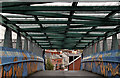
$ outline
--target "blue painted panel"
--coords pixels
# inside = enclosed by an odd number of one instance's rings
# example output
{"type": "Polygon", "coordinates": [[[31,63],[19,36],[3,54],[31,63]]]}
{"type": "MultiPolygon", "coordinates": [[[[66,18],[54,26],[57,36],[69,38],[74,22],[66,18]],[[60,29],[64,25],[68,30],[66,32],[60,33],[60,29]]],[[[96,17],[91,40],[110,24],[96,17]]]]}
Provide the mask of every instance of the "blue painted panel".
{"type": "Polygon", "coordinates": [[[27,76],[29,74],[39,70],[43,70],[44,65],[44,61],[42,57],[38,56],[35,54],[34,53],[21,50],[11,48],[1,47],[0,48],[0,77],[2,77],[6,76],[15,78],[19,76],[27,76]]]}
{"type": "Polygon", "coordinates": [[[82,61],[81,65],[81,69],[83,69],[97,73],[102,75],[110,77],[108,76],[112,76],[116,78],[116,77],[120,77],[120,50],[111,50],[109,51],[97,53],[95,53],[89,56],[85,56],[82,60],[81,63],[82,61]]]}

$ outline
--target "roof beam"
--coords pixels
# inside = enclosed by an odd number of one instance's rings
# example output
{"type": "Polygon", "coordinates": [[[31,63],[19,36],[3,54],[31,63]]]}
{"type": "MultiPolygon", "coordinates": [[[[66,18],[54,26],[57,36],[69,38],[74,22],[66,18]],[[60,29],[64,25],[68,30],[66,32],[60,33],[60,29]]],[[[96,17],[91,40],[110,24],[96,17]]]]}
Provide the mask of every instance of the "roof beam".
{"type": "Polygon", "coordinates": [[[19,6],[26,5],[30,4],[28,5],[33,4],[42,4],[47,2],[2,2],[4,3],[0,3],[0,6],[2,6],[2,8],[10,7],[14,7],[19,6]]]}
{"type": "Polygon", "coordinates": [[[0,9],[4,12],[7,11],[119,11],[120,9],[120,7],[118,6],[75,6],[77,7],[71,6],[24,6],[20,7],[9,7],[0,9]]]}
{"type": "MultiPolygon", "coordinates": [[[[10,11],[6,12],[2,11],[4,13],[8,13],[19,14],[30,15],[34,15],[46,17],[51,18],[69,18],[69,15],[62,14],[58,13],[53,13],[39,12],[34,12],[28,11],[22,12],[24,11],[20,12],[22,11],[10,11]]],[[[84,20],[90,20],[103,21],[119,21],[117,19],[113,19],[105,20],[104,18],[91,16],[82,16],[76,15],[72,15],[71,17],[72,19],[76,19],[81,20],[79,19],[84,20]]],[[[13,17],[15,17],[14,15],[13,17]]],[[[20,18],[22,18],[21,16],[20,18]]],[[[9,17],[9,16],[8,15],[8,17],[9,17]]],[[[16,15],[16,17],[17,17],[17,16],[16,15]]]]}
{"type": "MultiPolygon", "coordinates": [[[[64,43],[67,36],[66,35],[67,31],[68,32],[70,26],[70,22],[68,25],[67,23],[67,28],[65,30],[65,35],[64,33],[65,36],[63,40],[63,44],[64,43]]],[[[75,11],[70,11],[70,14],[68,18],[68,21],[71,22],[72,20],[71,16],[73,15],[75,11]]],[[[72,7],[76,7],[78,3],[79,2],[73,2],[72,5],[72,7]]],[[[60,46],[63,47],[66,45],[64,44],[62,45],[60,46]]]]}
{"type": "Polygon", "coordinates": [[[5,21],[9,24],[79,24],[92,25],[111,25],[109,26],[113,25],[111,26],[115,25],[119,25],[120,21],[114,22],[107,22],[93,21],[5,21]]]}
{"type": "MultiPolygon", "coordinates": [[[[87,35],[83,34],[77,34],[79,35],[70,34],[72,35],[67,35],[67,38],[71,38],[71,37],[75,38],[82,37],[104,37],[104,34],[91,34],[87,35]]],[[[54,36],[48,36],[50,37],[52,37],[48,39],[49,40],[62,40],[62,38],[57,38],[56,36],[56,39],[54,36]],[[55,38],[51,38],[53,37],[55,38]]],[[[32,39],[41,40],[47,40],[46,38],[34,38],[32,39]]],[[[84,39],[87,40],[89,39],[84,39]]],[[[32,37],[33,37],[33,36],[32,35],[32,37]]],[[[73,40],[74,40],[74,39],[73,38],[73,40]]]]}
{"type": "MultiPolygon", "coordinates": [[[[49,42],[48,37],[46,33],[43,34],[46,36],[46,37],[51,47],[52,47],[50,41],[49,42]]],[[[35,20],[39,22],[39,20],[37,16],[34,16],[35,20]]],[[[43,28],[42,24],[38,24],[41,28],[42,30],[43,28]]]]}
{"type": "MultiPolygon", "coordinates": [[[[52,32],[56,32],[61,30],[65,30],[64,29],[60,29],[54,30],[57,28],[49,29],[45,28],[47,29],[43,28],[45,29],[39,28],[23,28],[19,29],[20,31],[21,32],[44,32],[42,33],[46,32],[50,32],[48,33],[52,32]]],[[[93,29],[95,30],[87,29],[69,29],[69,31],[81,32],[85,32],[89,31],[94,32],[92,31],[99,32],[104,32],[111,31],[112,33],[113,29],[93,29]]],[[[69,33],[68,33],[66,34],[71,34],[69,33]]],[[[78,32],[77,34],[79,34],[78,32]]],[[[74,34],[74,33],[73,32],[73,34],[74,34]]]]}
{"type": "MultiPolygon", "coordinates": [[[[114,11],[110,12],[107,16],[106,15],[104,19],[106,20],[110,20],[111,17],[115,15],[118,11],[114,11]]],[[[96,27],[92,27],[92,29],[90,30],[92,30],[96,29],[97,25],[96,27]]],[[[85,34],[89,34],[91,32],[89,31],[85,34]]],[[[94,44],[94,39],[93,42],[94,44]]],[[[118,22],[119,22],[119,21],[118,20],[118,22]]],[[[108,32],[109,32],[109,31],[108,30],[108,32]]]]}
{"type": "Polygon", "coordinates": [[[118,11],[114,11],[110,12],[106,17],[105,15],[105,19],[106,19],[110,20],[108,19],[115,15],[118,11]]]}
{"type": "MultiPolygon", "coordinates": [[[[2,15],[0,17],[1,20],[3,20],[3,21],[0,21],[0,24],[3,26],[7,27],[11,29],[15,32],[17,33],[21,31],[19,31],[20,28],[15,24],[7,24],[5,21],[4,23],[4,19],[6,21],[11,21],[9,20],[5,17],[2,15]]],[[[30,40],[33,40],[30,35],[29,37],[28,34],[25,32],[21,32],[21,35],[26,38],[30,40]]],[[[37,41],[35,40],[34,40],[35,42],[37,41]]],[[[39,46],[40,46],[40,45],[39,44],[39,46]]]]}
{"type": "MultiPolygon", "coordinates": [[[[105,33],[103,37],[98,37],[98,40],[96,42],[103,40],[105,36],[108,37],[112,36],[112,35],[120,33],[120,26],[118,26],[112,30],[114,31],[112,32],[109,31],[105,33]]],[[[93,42],[88,43],[91,44],[93,42]]],[[[86,45],[86,47],[87,47],[87,46],[86,45]]]]}

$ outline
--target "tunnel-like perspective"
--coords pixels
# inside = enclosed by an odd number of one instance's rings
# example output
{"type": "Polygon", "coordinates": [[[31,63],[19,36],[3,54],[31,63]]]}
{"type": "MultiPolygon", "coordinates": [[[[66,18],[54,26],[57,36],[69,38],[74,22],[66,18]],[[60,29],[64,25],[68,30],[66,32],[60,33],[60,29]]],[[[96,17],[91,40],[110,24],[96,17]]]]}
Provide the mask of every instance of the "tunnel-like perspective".
{"type": "Polygon", "coordinates": [[[73,2],[66,2],[62,1],[52,2],[45,2],[37,0],[29,2],[25,0],[22,2],[18,0],[15,1],[11,0],[2,0],[0,3],[0,60],[0,78],[8,78],[6,77],[14,78],[25,77],[29,78],[36,77],[45,78],[52,77],[50,78],[58,77],[65,78],[69,77],[74,78],[86,77],[91,78],[95,77],[102,78],[107,77],[120,78],[120,1],[116,0],[112,1],[113,0],[106,0],[102,1],[98,0],[76,0],[73,2]]]}

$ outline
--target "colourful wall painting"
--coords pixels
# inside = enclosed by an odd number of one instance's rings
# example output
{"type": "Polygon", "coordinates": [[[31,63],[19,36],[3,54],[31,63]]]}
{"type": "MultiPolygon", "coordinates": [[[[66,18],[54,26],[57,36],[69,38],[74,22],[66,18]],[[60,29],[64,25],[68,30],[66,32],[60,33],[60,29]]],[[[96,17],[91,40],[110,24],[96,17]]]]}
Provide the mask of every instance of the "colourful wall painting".
{"type": "Polygon", "coordinates": [[[103,52],[92,54],[94,55],[87,56],[82,59],[81,66],[82,71],[83,69],[89,71],[91,71],[95,73],[103,75],[108,77],[112,77],[111,76],[116,78],[120,78],[120,50],[112,50],[104,52],[103,52]]]}
{"type": "Polygon", "coordinates": [[[38,56],[37,56],[31,52],[29,52],[21,50],[10,48],[0,47],[0,78],[2,77],[4,78],[9,77],[13,78],[14,77],[21,77],[26,76],[32,73],[40,70],[44,70],[44,61],[42,57],[38,56]]]}

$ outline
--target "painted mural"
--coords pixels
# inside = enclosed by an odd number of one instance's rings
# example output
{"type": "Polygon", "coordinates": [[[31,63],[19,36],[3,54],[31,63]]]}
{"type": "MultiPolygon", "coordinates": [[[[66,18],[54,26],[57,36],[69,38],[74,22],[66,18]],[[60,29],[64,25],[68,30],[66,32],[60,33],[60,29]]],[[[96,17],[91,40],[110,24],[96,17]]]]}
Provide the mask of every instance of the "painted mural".
{"type": "Polygon", "coordinates": [[[43,70],[44,70],[44,66],[43,62],[44,62],[43,58],[42,58],[39,56],[37,56],[31,52],[27,52],[22,50],[19,50],[11,48],[0,47],[1,48],[0,51],[0,78],[2,77],[4,78],[9,77],[13,78],[16,77],[21,77],[25,76],[23,77],[27,76],[27,75],[32,73],[36,71],[43,70]]]}
{"type": "Polygon", "coordinates": [[[116,78],[120,78],[120,50],[112,50],[104,52],[103,52],[92,54],[94,55],[84,57],[82,60],[82,64],[80,65],[82,65],[81,69],[82,69],[94,72],[95,73],[97,73],[108,77],[112,77],[111,76],[116,78]]]}

